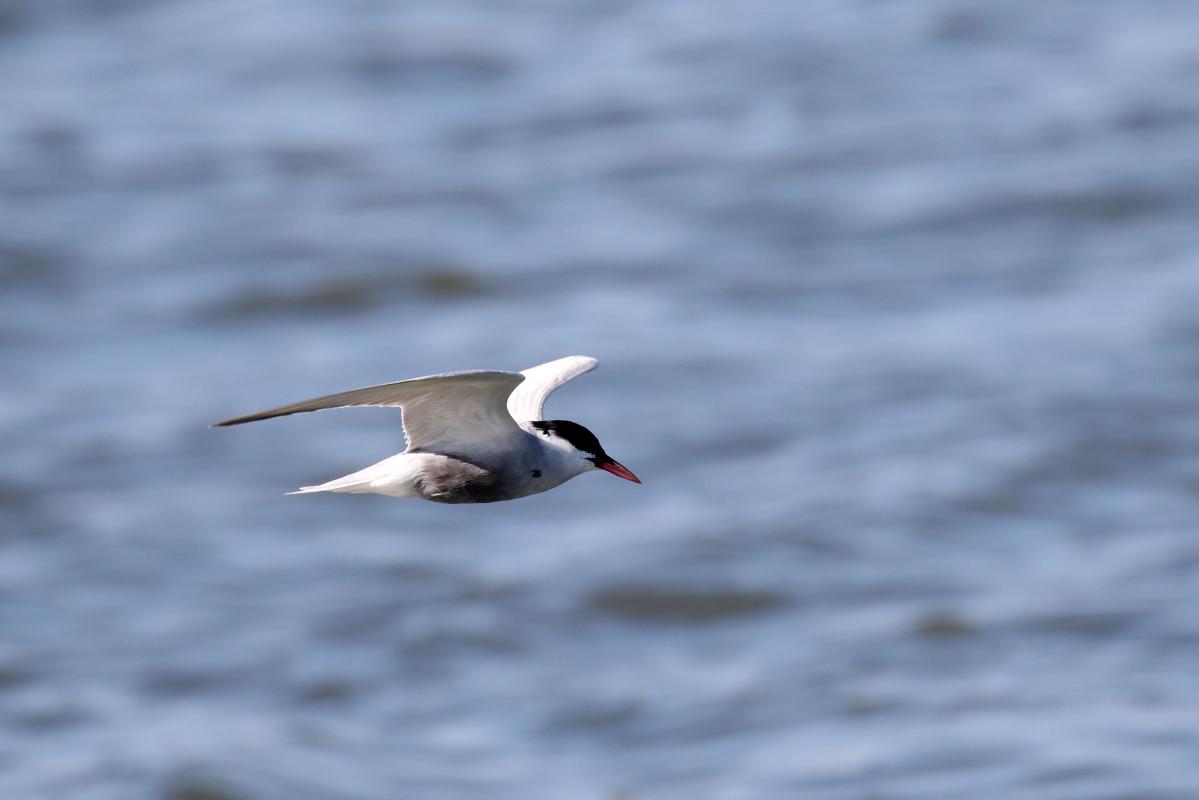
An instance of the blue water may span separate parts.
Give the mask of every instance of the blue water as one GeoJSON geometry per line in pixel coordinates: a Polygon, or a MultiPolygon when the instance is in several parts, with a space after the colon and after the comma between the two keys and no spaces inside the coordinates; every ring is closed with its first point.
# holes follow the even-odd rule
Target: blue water
{"type": "Polygon", "coordinates": [[[1199,797],[1199,36],[1199,7],[1189,2],[751,1],[720,9],[690,3],[292,2],[281,0],[0,0],[0,797],[189,800],[563,799],[1119,800],[1199,797]],[[284,497],[284,491],[344,474],[403,448],[396,412],[354,409],[210,431],[211,421],[343,388],[462,368],[520,369],[572,352],[599,356],[602,368],[555,394],[547,413],[587,424],[644,486],[593,473],[521,502],[463,508],[358,496],[284,497]]]}

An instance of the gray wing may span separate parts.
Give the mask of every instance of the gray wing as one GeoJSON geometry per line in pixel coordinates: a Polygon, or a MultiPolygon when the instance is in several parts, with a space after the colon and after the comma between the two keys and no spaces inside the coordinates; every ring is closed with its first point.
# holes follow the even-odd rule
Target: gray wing
{"type": "Polygon", "coordinates": [[[508,411],[519,424],[545,419],[542,415],[543,403],[551,393],[565,383],[578,376],[595,369],[598,363],[597,359],[587,356],[568,356],[527,369],[520,373],[526,380],[513,390],[507,400],[508,411]]]}
{"type": "Polygon", "coordinates": [[[327,395],[215,423],[212,427],[223,427],[292,414],[334,408],[361,406],[399,407],[403,412],[403,424],[409,450],[431,450],[462,445],[486,446],[488,442],[505,439],[520,430],[506,408],[508,396],[525,377],[519,373],[496,371],[470,371],[434,375],[327,395]]]}

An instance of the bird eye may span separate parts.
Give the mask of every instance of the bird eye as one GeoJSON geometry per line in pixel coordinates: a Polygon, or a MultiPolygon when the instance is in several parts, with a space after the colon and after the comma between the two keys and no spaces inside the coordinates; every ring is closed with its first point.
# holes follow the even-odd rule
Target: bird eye
{"type": "Polygon", "coordinates": [[[540,470],[533,470],[531,474],[533,478],[539,478],[542,474],[540,470]]]}

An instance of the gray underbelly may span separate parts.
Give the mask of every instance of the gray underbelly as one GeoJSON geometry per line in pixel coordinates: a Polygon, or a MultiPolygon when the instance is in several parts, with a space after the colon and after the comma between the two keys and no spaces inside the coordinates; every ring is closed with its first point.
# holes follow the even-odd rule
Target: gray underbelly
{"type": "Polygon", "coordinates": [[[521,496],[521,492],[513,493],[509,482],[499,473],[469,462],[446,456],[427,465],[413,483],[421,497],[427,500],[444,503],[482,503],[499,501],[521,496]]]}

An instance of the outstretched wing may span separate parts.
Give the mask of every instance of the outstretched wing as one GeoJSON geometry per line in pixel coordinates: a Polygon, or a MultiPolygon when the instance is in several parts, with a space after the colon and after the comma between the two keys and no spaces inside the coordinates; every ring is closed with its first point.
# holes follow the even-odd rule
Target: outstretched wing
{"type": "Polygon", "coordinates": [[[504,440],[519,430],[506,406],[509,395],[526,378],[520,373],[494,371],[471,371],[440,374],[336,393],[215,423],[213,427],[229,426],[297,413],[352,406],[401,407],[408,451],[425,450],[435,451],[460,445],[473,445],[474,449],[485,448],[488,442],[504,440]]]}
{"type": "Polygon", "coordinates": [[[544,402],[551,393],[565,383],[580,375],[595,369],[598,363],[597,359],[586,356],[568,356],[527,369],[520,373],[524,378],[524,382],[520,384],[512,391],[507,400],[507,410],[518,423],[522,424],[543,419],[542,410],[544,402]]]}

